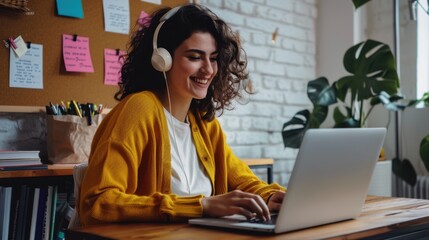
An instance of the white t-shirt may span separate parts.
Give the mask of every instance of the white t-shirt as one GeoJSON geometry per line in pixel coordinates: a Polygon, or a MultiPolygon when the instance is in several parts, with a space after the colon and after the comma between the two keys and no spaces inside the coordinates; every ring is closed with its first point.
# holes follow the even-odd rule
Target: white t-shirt
{"type": "Polygon", "coordinates": [[[164,111],[167,119],[170,140],[172,161],[172,175],[171,182],[172,192],[181,196],[191,196],[201,194],[205,196],[211,196],[212,192],[212,186],[209,177],[208,177],[204,168],[198,158],[195,146],[192,139],[191,130],[189,123],[182,122],[174,118],[164,107],[164,111]],[[174,137],[173,124],[176,137],[174,137]]]}

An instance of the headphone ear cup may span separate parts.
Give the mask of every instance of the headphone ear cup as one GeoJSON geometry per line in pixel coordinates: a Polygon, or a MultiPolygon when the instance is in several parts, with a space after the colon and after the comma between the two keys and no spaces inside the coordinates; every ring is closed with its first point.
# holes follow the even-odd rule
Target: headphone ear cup
{"type": "Polygon", "coordinates": [[[169,71],[172,65],[172,58],[169,52],[164,48],[158,48],[156,49],[155,49],[152,55],[151,62],[153,67],[157,70],[161,72],[164,72],[169,71]]]}

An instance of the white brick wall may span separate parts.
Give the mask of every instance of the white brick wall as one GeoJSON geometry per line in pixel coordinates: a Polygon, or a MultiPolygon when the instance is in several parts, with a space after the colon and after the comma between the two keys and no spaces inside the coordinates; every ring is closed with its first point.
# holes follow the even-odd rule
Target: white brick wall
{"type": "MultiPolygon", "coordinates": [[[[274,181],[286,186],[289,179],[296,155],[297,149],[284,149],[281,134],[282,125],[298,111],[311,105],[306,94],[306,85],[308,81],[316,78],[316,38],[316,26],[317,9],[316,0],[201,0],[200,3],[208,7],[232,26],[233,30],[238,31],[244,43],[243,46],[248,58],[248,68],[256,93],[250,97],[246,105],[235,104],[235,110],[226,112],[219,119],[227,136],[228,141],[237,156],[258,158],[263,157],[274,158],[274,181]],[[271,43],[271,35],[277,27],[279,29],[276,43],[271,43]]],[[[257,170],[256,172],[262,179],[266,179],[265,171],[257,170]]]]}

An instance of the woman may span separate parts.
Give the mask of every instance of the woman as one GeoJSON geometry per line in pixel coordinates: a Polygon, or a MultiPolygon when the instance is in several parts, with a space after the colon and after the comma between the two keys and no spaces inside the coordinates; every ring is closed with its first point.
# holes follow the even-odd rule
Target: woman
{"type": "Polygon", "coordinates": [[[134,34],[122,69],[120,89],[115,98],[120,101],[104,119],[94,136],[87,174],[82,181],[79,214],[84,225],[112,222],[137,221],[142,222],[164,221],[169,222],[184,221],[189,218],[205,216],[217,217],[235,214],[240,214],[250,218],[256,216],[266,220],[270,220],[270,211],[278,211],[286,190],[277,184],[269,185],[257,178],[244,162],[238,159],[227,144],[219,122],[215,119],[215,112],[221,112],[230,105],[232,99],[239,96],[247,77],[242,49],[238,38],[225,23],[209,10],[198,5],[190,4],[170,10],[165,8],[152,14],[151,21],[134,34]],[[152,57],[152,53],[165,55],[152,57]],[[170,53],[172,64],[168,64],[170,53]],[[167,49],[159,51],[158,46],[167,49]]]}

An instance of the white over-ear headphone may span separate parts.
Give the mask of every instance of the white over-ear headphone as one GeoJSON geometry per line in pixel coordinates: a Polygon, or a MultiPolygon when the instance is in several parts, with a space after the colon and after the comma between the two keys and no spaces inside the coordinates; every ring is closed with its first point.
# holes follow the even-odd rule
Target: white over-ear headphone
{"type": "Polygon", "coordinates": [[[170,53],[164,48],[158,48],[157,45],[157,41],[159,32],[163,24],[177,12],[181,7],[179,6],[174,8],[173,8],[166,13],[161,17],[160,22],[157,27],[154,33],[153,42],[153,53],[151,59],[152,66],[158,71],[163,72],[169,71],[172,65],[172,58],[170,53]]]}

